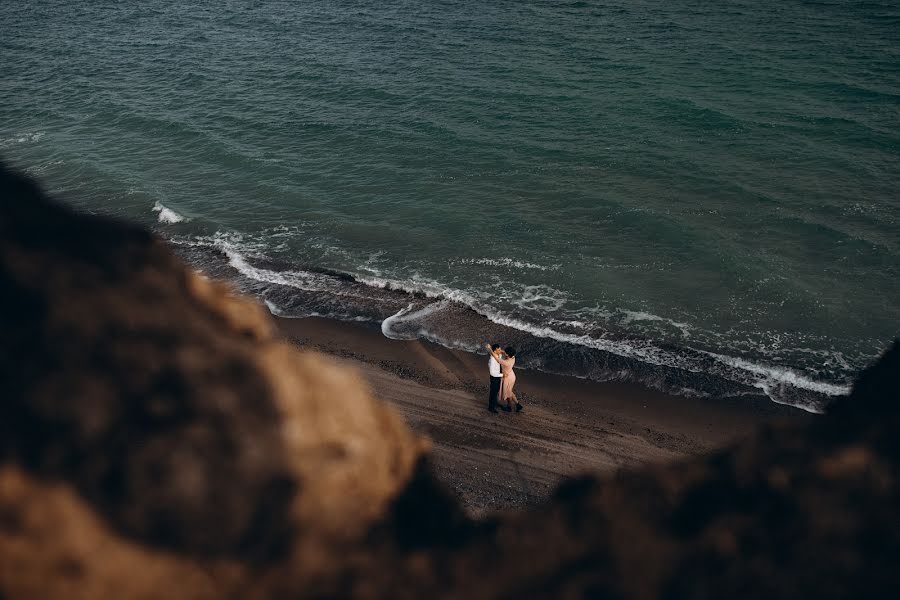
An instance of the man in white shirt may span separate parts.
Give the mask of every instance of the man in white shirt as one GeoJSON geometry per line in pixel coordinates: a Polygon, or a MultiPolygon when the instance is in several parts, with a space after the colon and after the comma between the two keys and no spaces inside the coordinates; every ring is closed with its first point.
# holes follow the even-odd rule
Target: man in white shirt
{"type": "MultiPolygon", "coordinates": [[[[488,410],[493,413],[498,413],[497,409],[502,380],[502,376],[501,367],[498,361],[491,355],[489,358],[489,365],[490,381],[488,410]]],[[[500,344],[495,344],[490,347],[494,350],[500,349],[500,344]]]]}

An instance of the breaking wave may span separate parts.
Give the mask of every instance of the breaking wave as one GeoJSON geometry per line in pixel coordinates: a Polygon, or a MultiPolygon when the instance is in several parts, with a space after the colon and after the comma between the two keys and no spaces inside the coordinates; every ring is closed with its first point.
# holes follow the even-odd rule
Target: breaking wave
{"type": "Polygon", "coordinates": [[[152,208],[153,211],[158,213],[158,222],[165,224],[173,224],[183,222],[187,220],[187,218],[157,201],[152,208]]]}
{"type": "MultiPolygon", "coordinates": [[[[396,278],[379,275],[357,275],[317,268],[302,268],[273,261],[265,254],[266,244],[219,232],[213,235],[170,239],[183,252],[195,252],[187,258],[205,270],[213,266],[214,276],[233,278],[245,291],[261,298],[273,314],[289,317],[317,316],[342,320],[378,323],[385,337],[393,339],[425,339],[450,347],[476,352],[487,339],[501,339],[522,349],[523,367],[599,380],[637,381],[659,390],[682,395],[732,397],[756,394],[812,412],[821,412],[833,397],[848,394],[849,385],[817,380],[796,370],[729,353],[684,345],[663,344],[631,332],[614,331],[576,320],[550,319],[543,325],[518,312],[552,314],[559,306],[562,293],[548,286],[522,286],[518,293],[519,303],[508,310],[500,310],[478,292],[457,289],[436,281],[419,278],[396,278]]],[[[640,321],[664,321],[687,333],[691,326],[645,312],[621,311],[604,315],[624,326],[640,321]]]]}

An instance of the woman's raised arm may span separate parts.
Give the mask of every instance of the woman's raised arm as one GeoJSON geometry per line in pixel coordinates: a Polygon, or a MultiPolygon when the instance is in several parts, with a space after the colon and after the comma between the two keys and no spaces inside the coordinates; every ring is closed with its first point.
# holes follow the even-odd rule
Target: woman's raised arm
{"type": "Polygon", "coordinates": [[[486,348],[493,357],[497,361],[502,363],[503,359],[499,350],[496,350],[492,349],[491,344],[485,344],[486,348]]]}

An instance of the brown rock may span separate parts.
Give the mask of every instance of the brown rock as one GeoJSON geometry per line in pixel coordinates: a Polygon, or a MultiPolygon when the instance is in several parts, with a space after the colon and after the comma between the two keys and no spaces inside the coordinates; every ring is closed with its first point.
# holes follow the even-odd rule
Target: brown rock
{"type": "Polygon", "coordinates": [[[0,208],[0,328],[5,336],[0,362],[4,398],[0,408],[1,458],[4,464],[17,464],[39,478],[70,483],[120,534],[165,550],[201,556],[263,561],[286,555],[298,539],[322,549],[362,535],[407,481],[424,446],[391,410],[372,400],[354,374],[340,371],[315,356],[302,355],[275,336],[266,310],[187,269],[162,243],[140,229],[95,216],[78,215],[47,200],[32,183],[4,172],[0,208]]]}

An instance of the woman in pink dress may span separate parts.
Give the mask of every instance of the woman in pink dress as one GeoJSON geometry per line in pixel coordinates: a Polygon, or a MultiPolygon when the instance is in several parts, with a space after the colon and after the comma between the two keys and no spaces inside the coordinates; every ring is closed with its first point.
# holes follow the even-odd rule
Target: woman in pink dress
{"type": "Polygon", "coordinates": [[[489,351],[500,364],[503,376],[500,393],[500,400],[506,402],[506,406],[501,407],[504,411],[509,412],[512,410],[512,403],[515,402],[516,406],[516,412],[522,411],[523,407],[518,401],[514,388],[516,381],[516,375],[513,369],[515,362],[515,349],[511,347],[507,347],[503,351],[491,349],[489,343],[487,347],[489,351]]]}

